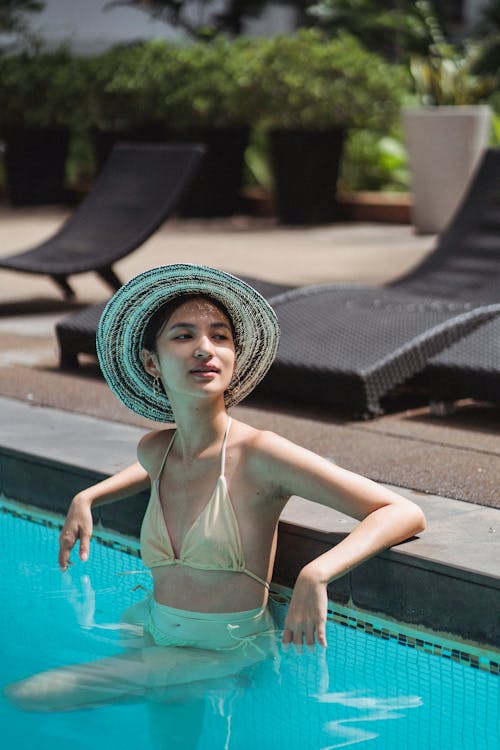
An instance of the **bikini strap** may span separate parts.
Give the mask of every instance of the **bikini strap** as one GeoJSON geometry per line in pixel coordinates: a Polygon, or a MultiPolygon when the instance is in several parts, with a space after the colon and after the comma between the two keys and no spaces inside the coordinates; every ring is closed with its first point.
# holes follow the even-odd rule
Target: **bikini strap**
{"type": "Polygon", "coordinates": [[[267,581],[263,579],[253,572],[246,568],[245,568],[240,571],[242,572],[248,576],[255,580],[261,584],[268,590],[270,589],[270,585],[267,581]]]}
{"type": "Polygon", "coordinates": [[[220,472],[220,476],[225,476],[225,470],[226,448],[227,440],[232,420],[229,416],[228,419],[224,436],[222,445],[221,454],[220,472]]]}
{"type": "Polygon", "coordinates": [[[171,438],[165,451],[157,476],[157,481],[159,481],[163,471],[166,461],[171,449],[176,436],[177,430],[174,430],[171,438]]]}

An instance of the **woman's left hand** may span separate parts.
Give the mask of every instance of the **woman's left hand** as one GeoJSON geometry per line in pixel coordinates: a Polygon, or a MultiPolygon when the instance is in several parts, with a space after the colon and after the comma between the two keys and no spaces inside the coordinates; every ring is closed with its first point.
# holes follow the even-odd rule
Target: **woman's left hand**
{"type": "Polygon", "coordinates": [[[296,650],[300,652],[304,643],[309,647],[314,647],[316,642],[323,647],[327,647],[326,634],[326,624],[328,600],[326,583],[320,581],[313,573],[311,569],[305,566],[297,578],[284,626],[282,642],[285,647],[293,644],[296,650]]]}

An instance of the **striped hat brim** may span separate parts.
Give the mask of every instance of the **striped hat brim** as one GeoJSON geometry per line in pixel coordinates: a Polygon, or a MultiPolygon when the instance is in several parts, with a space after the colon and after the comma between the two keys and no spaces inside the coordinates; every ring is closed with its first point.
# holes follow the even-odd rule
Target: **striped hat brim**
{"type": "Polygon", "coordinates": [[[226,272],[194,264],[174,264],[151,269],[133,278],[116,292],[103,311],[97,331],[97,352],[101,369],[111,390],[123,404],[139,415],[158,422],[175,422],[168,394],[153,392],[151,376],[145,371],[142,359],[143,335],[149,320],[162,306],[179,296],[190,294],[205,295],[221,303],[228,313],[234,328],[237,360],[237,387],[228,389],[225,395],[226,406],[231,407],[243,400],[263,378],[274,360],[279,342],[279,327],[275,312],[266,300],[246,282],[226,272]]]}

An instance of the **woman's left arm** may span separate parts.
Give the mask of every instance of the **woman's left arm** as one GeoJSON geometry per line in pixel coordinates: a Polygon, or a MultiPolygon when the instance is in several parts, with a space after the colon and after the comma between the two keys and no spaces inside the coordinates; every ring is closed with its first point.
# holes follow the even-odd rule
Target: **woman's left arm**
{"type": "Polygon", "coordinates": [[[292,643],[299,648],[304,643],[310,646],[317,642],[326,647],[327,585],[377,553],[426,529],[424,514],[416,504],[381,485],[347,470],[343,469],[313,453],[271,433],[264,436],[266,461],[274,482],[279,484],[279,493],[284,497],[297,495],[338,510],[361,521],[353,531],[333,548],[304,566],[297,577],[285,624],[283,639],[284,644],[292,643]]]}

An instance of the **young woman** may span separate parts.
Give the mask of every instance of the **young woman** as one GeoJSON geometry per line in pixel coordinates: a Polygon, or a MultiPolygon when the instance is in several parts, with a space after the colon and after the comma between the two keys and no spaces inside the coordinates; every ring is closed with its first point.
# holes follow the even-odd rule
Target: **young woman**
{"type": "Polygon", "coordinates": [[[10,696],[22,705],[53,708],[75,706],[232,674],[272,653],[277,634],[266,605],[274,560],[278,518],[292,494],[332,507],[359,520],[359,524],[342,542],[304,567],[297,578],[280,638],[284,647],[326,646],[327,585],[376,553],[423,530],[425,523],[420,508],[384,487],[352,473],[271,432],[257,430],[229,416],[228,409],[243,399],[262,379],[273,361],[280,337],[275,313],[260,295],[241,280],[215,269],[191,265],[171,265],[144,272],[119,290],[105,308],[99,327],[97,343],[101,368],[112,391],[127,406],[139,414],[169,426],[145,434],[138,447],[138,463],[75,496],[60,537],[60,567],[66,569],[71,551],[79,539],[81,560],[87,560],[92,529],[91,509],[150,487],[151,495],[140,532],[143,562],[151,569],[154,584],[153,595],[128,613],[126,619],[140,626],[144,635],[143,649],[89,665],[50,671],[10,687],[10,696]]]}

